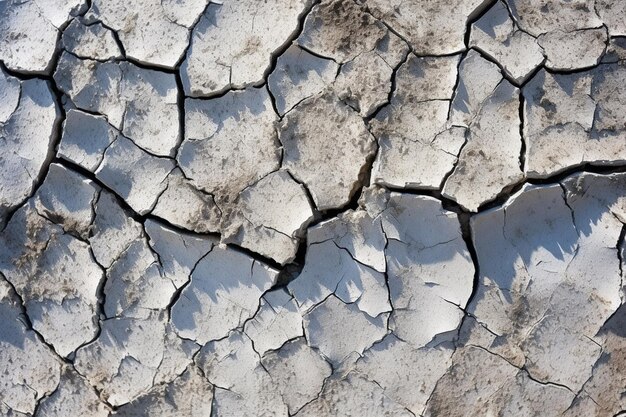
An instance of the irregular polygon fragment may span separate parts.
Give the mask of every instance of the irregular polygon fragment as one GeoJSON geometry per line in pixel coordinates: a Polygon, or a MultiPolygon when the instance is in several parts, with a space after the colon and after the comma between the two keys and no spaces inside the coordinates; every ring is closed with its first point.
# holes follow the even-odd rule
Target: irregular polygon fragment
{"type": "Polygon", "coordinates": [[[392,79],[394,70],[402,60],[406,59],[409,48],[407,44],[389,30],[386,35],[377,42],[374,49],[362,53],[342,65],[333,87],[339,98],[358,111],[364,118],[372,115],[375,111],[388,102],[392,86],[392,79]]]}
{"type": "Polygon", "coordinates": [[[599,165],[611,165],[623,162],[626,158],[626,130],[622,115],[626,105],[626,90],[623,85],[626,78],[626,69],[618,63],[598,66],[592,70],[571,74],[554,74],[541,70],[523,89],[524,103],[524,136],[526,143],[526,172],[529,177],[544,178],[570,168],[588,163],[599,165]]]}
{"type": "Polygon", "coordinates": [[[33,79],[20,82],[0,71],[0,97],[7,99],[0,106],[4,118],[0,120],[0,139],[2,143],[3,151],[0,157],[0,224],[4,223],[6,214],[23,202],[31,193],[43,170],[46,163],[51,157],[53,143],[56,137],[56,129],[60,119],[60,113],[55,99],[47,82],[39,79],[33,79]]]}
{"type": "Polygon", "coordinates": [[[181,337],[194,340],[202,344],[225,337],[230,331],[242,325],[245,320],[253,316],[258,308],[261,297],[275,282],[277,271],[244,254],[229,248],[216,247],[196,265],[191,277],[191,282],[183,290],[180,297],[172,309],[172,324],[181,337]]]}
{"type": "Polygon", "coordinates": [[[104,288],[105,300],[104,313],[107,318],[122,317],[144,318],[150,315],[152,311],[166,308],[177,288],[171,280],[161,272],[161,268],[156,255],[152,252],[145,239],[136,239],[120,256],[107,271],[107,278],[104,288]]]}
{"type": "Polygon", "coordinates": [[[482,101],[470,123],[467,142],[459,154],[459,159],[452,174],[446,179],[442,194],[453,199],[469,210],[476,211],[483,204],[494,199],[505,189],[521,181],[524,177],[520,163],[522,140],[520,135],[519,90],[507,81],[503,79],[492,92],[482,101]]]}
{"type": "Polygon", "coordinates": [[[380,147],[372,172],[372,178],[375,183],[399,187],[437,189],[449,171],[453,169],[458,152],[465,141],[465,130],[457,127],[449,128],[447,122],[450,103],[456,81],[458,56],[439,58],[420,58],[411,54],[407,60],[399,69],[396,76],[396,88],[389,105],[383,108],[370,123],[372,132],[377,137],[380,147]]]}
{"type": "Polygon", "coordinates": [[[356,261],[377,271],[386,272],[386,262],[384,252],[387,242],[386,238],[382,229],[381,220],[375,213],[371,213],[360,199],[360,209],[347,211],[330,220],[323,222],[308,230],[307,242],[311,244],[322,243],[331,239],[338,248],[346,250],[352,257],[356,261]]]}
{"type": "Polygon", "coordinates": [[[145,150],[160,156],[173,156],[180,138],[179,126],[178,93],[175,76],[169,73],[141,68],[125,61],[120,63],[112,61],[101,62],[89,59],[81,59],[64,51],[53,76],[59,88],[66,93],[77,108],[90,112],[99,113],[106,117],[109,123],[145,150]]]}
{"type": "Polygon", "coordinates": [[[263,81],[265,73],[269,67],[272,56],[291,40],[297,30],[300,16],[309,9],[310,2],[306,0],[270,0],[261,2],[226,1],[222,4],[210,3],[194,29],[191,39],[191,43],[181,69],[182,81],[187,95],[194,97],[208,96],[218,94],[230,88],[239,88],[250,85],[257,85],[263,81]]]}
{"type": "Polygon", "coordinates": [[[316,417],[328,415],[339,416],[366,416],[389,417],[411,417],[415,415],[385,395],[384,390],[374,382],[369,381],[362,376],[353,372],[342,378],[334,377],[327,382],[319,396],[313,401],[304,406],[294,417],[316,417]]]}
{"type": "Polygon", "coordinates": [[[101,189],[91,181],[59,164],[54,163],[49,166],[48,173],[43,183],[37,191],[34,199],[37,212],[51,221],[59,225],[67,232],[72,233],[84,239],[88,237],[94,218],[94,205],[101,189]]]}
{"type": "Polygon", "coordinates": [[[303,31],[297,41],[299,45],[319,55],[332,59],[338,63],[343,63],[351,60],[362,53],[373,50],[377,42],[384,37],[387,31],[384,25],[365,10],[362,6],[355,2],[342,0],[324,0],[314,7],[305,20],[303,31]]]}
{"type": "Polygon", "coordinates": [[[289,173],[283,170],[279,170],[270,174],[241,192],[235,205],[234,212],[226,219],[222,239],[226,243],[234,243],[260,254],[271,258],[282,264],[288,263],[295,258],[299,242],[307,225],[313,218],[313,213],[305,189],[292,178],[289,173]]]}
{"type": "Polygon", "coordinates": [[[254,344],[256,350],[262,357],[267,351],[279,349],[287,341],[303,335],[302,322],[302,318],[295,300],[283,289],[278,289],[266,293],[261,300],[260,306],[254,317],[245,324],[244,331],[254,344]]]}
{"type": "Polygon", "coordinates": [[[140,238],[142,234],[142,226],[132,218],[131,215],[120,206],[114,195],[102,189],[95,205],[95,218],[92,227],[92,233],[89,239],[90,246],[95,258],[99,264],[106,268],[110,267],[113,262],[122,254],[131,243],[140,238]]]}
{"type": "Polygon", "coordinates": [[[3,405],[10,410],[3,410],[0,406],[0,411],[8,411],[7,416],[31,415],[36,409],[37,405],[41,399],[55,391],[59,385],[61,366],[51,351],[38,338],[34,331],[27,328],[21,318],[22,314],[20,303],[17,296],[10,286],[0,273],[0,348],[2,352],[0,356],[0,395],[3,405]]]}
{"type": "Polygon", "coordinates": [[[477,116],[484,102],[494,91],[503,78],[498,66],[484,58],[479,53],[474,50],[470,50],[461,62],[459,66],[459,73],[458,84],[456,87],[450,109],[449,121],[454,125],[469,127],[472,122],[477,116]]]}
{"type": "Polygon", "coordinates": [[[587,28],[596,28],[601,26],[602,22],[594,10],[594,0],[577,0],[573,1],[561,0],[506,0],[513,16],[520,28],[531,35],[536,37],[542,34],[559,30],[564,31],[572,31],[587,28]]]}
{"type": "Polygon", "coordinates": [[[474,267],[466,245],[463,240],[456,214],[443,209],[440,201],[429,197],[392,193],[382,214],[382,226],[388,240],[388,245],[385,251],[387,260],[390,297],[393,308],[390,319],[390,329],[401,339],[417,347],[422,347],[433,341],[450,339],[452,333],[459,325],[463,316],[462,309],[466,304],[472,291],[474,272],[474,267]]]}
{"type": "Polygon", "coordinates": [[[340,101],[330,92],[306,100],[284,118],[279,131],[279,138],[284,148],[283,168],[287,169],[298,181],[304,183],[310,191],[317,209],[324,210],[341,207],[347,204],[357,189],[360,181],[364,175],[368,162],[373,156],[375,149],[374,139],[367,129],[362,119],[351,109],[340,101]]]}
{"type": "Polygon", "coordinates": [[[334,61],[313,55],[294,44],[292,45],[278,58],[276,68],[268,77],[268,88],[276,100],[276,106],[278,113],[282,116],[303,100],[320,92],[334,81],[339,67],[334,61]]]}
{"type": "Polygon", "coordinates": [[[145,214],[152,210],[159,196],[167,187],[166,181],[167,177],[174,167],[174,160],[153,156],[137,146],[130,140],[122,136],[118,137],[106,151],[102,162],[95,174],[97,178],[126,201],[126,202],[136,213],[145,214]]]}
{"type": "Polygon", "coordinates": [[[20,101],[21,89],[21,84],[20,80],[7,74],[4,70],[0,70],[0,121],[3,125],[6,123],[15,111],[20,101]]]}
{"type": "Polygon", "coordinates": [[[302,311],[309,310],[333,293],[345,303],[355,303],[360,310],[373,318],[391,310],[384,272],[386,268],[384,253],[386,241],[382,228],[380,218],[373,218],[363,210],[347,212],[339,218],[326,221],[309,230],[307,240],[308,245],[303,270],[295,280],[289,283],[288,288],[302,311]]]}
{"type": "Polygon", "coordinates": [[[501,1],[497,1],[482,17],[472,24],[469,46],[474,47],[498,62],[506,73],[519,85],[524,82],[527,78],[544,60],[543,52],[536,39],[527,33],[520,30],[510,16],[506,5],[501,1]]]}
{"type": "Polygon", "coordinates": [[[331,366],[314,350],[308,346],[304,338],[299,338],[285,344],[281,349],[269,353],[263,357],[262,362],[264,367],[268,372],[289,410],[289,414],[294,414],[303,406],[318,396],[322,390],[325,379],[331,375],[332,371],[331,366]]]}
{"type": "Polygon", "coordinates": [[[191,27],[206,7],[207,0],[194,0],[182,2],[151,0],[134,0],[130,1],[114,0],[94,0],[91,10],[91,18],[99,20],[116,31],[124,47],[126,56],[147,64],[151,64],[173,69],[187,49],[191,27]]]}
{"type": "Polygon", "coordinates": [[[159,196],[158,200],[151,214],[161,218],[176,226],[198,233],[218,232],[220,228],[222,212],[216,204],[213,196],[196,188],[190,180],[186,178],[181,170],[176,168],[168,175],[166,188],[159,196]]]}
{"type": "Polygon", "coordinates": [[[508,0],[511,13],[516,22],[523,31],[536,38],[538,43],[543,49],[547,59],[546,66],[550,68],[570,70],[592,66],[604,52],[607,32],[595,8],[595,0],[556,1],[550,0],[508,0]]]}
{"type": "Polygon", "coordinates": [[[80,415],[98,417],[108,417],[110,414],[106,406],[100,401],[96,392],[70,365],[63,368],[58,387],[51,395],[42,400],[38,408],[36,415],[42,417],[63,417],[71,415],[80,415]]]}
{"type": "Polygon", "coordinates": [[[304,327],[306,338],[311,347],[317,348],[334,366],[340,365],[352,352],[361,354],[387,333],[387,326],[388,314],[384,313],[375,318],[371,317],[364,313],[354,304],[346,304],[333,295],[321,303],[304,316],[304,327]]]}
{"type": "Polygon", "coordinates": [[[218,244],[218,239],[213,237],[183,233],[165,226],[152,220],[146,220],[144,227],[149,238],[148,242],[154,252],[157,254],[162,274],[170,279],[176,288],[180,288],[188,282],[192,273],[200,259],[210,252],[213,247],[218,244]]]}
{"type": "Polygon", "coordinates": [[[501,415],[530,416],[541,414],[552,417],[560,416],[568,407],[574,398],[574,394],[565,388],[553,385],[543,385],[530,378],[525,371],[516,368],[499,356],[479,347],[468,346],[463,348],[459,348],[453,357],[453,364],[448,372],[439,380],[425,411],[424,416],[432,417],[444,415],[501,415]]]}
{"type": "Polygon", "coordinates": [[[98,289],[103,276],[103,271],[93,259],[86,243],[64,232],[63,228],[54,224],[38,214],[32,200],[17,211],[0,235],[0,240],[3,250],[0,254],[0,270],[10,281],[24,302],[25,307],[33,326],[55,350],[60,356],[70,356],[76,348],[93,339],[97,332],[98,289]]]}
{"type": "Polygon", "coordinates": [[[75,369],[100,391],[100,396],[113,406],[124,405],[150,389],[155,384],[171,381],[185,370],[198,348],[193,342],[179,339],[173,332],[171,327],[155,312],[145,319],[123,318],[112,318],[101,323],[102,330],[97,340],[77,350],[74,363],[75,369]]]}
{"type": "Polygon", "coordinates": [[[545,65],[548,69],[567,71],[593,67],[599,63],[602,56],[605,52],[608,40],[608,34],[606,28],[601,27],[596,29],[587,29],[571,32],[555,31],[539,36],[537,39],[538,44],[543,48],[547,58],[545,65]]]}
{"type": "Polygon", "coordinates": [[[254,349],[251,341],[245,334],[239,331],[232,331],[227,337],[217,341],[207,343],[199,352],[195,360],[207,379],[215,386],[213,415],[220,417],[240,416],[245,417],[284,417],[288,415],[286,406],[270,375],[261,364],[259,355],[254,349]]]}
{"type": "Polygon", "coordinates": [[[355,369],[368,379],[377,383],[384,391],[387,396],[405,407],[416,415],[421,415],[438,381],[448,370],[454,350],[451,344],[443,344],[433,348],[416,348],[407,343],[400,340],[395,335],[389,335],[366,352],[362,359],[357,362],[355,369]]]}
{"type": "Polygon", "coordinates": [[[196,187],[214,195],[219,206],[220,200],[232,201],[240,191],[279,167],[279,152],[274,123],[277,119],[266,88],[249,88],[243,91],[230,92],[222,97],[209,100],[187,99],[185,103],[185,138],[178,152],[177,160],[186,177],[190,179],[196,187]]]}
{"type": "Polygon", "coordinates": [[[92,23],[88,25],[79,19],[74,19],[63,32],[61,41],[64,49],[80,58],[89,58],[103,61],[109,59],[122,57],[122,53],[119,48],[112,31],[104,26],[100,23],[92,23]]]}
{"type": "Polygon", "coordinates": [[[368,11],[373,15],[387,24],[411,45],[414,52],[419,55],[445,55],[463,51],[465,49],[464,38],[467,23],[474,16],[481,12],[489,2],[482,0],[429,0],[425,1],[379,0],[366,0],[364,4],[368,11]]]}
{"type": "Polygon", "coordinates": [[[613,0],[596,0],[594,4],[595,10],[607,27],[611,37],[620,36],[626,36],[626,3],[613,0]]]}
{"type": "Polygon", "coordinates": [[[102,161],[105,151],[115,139],[119,133],[115,128],[110,125],[105,117],[93,115],[76,109],[70,109],[66,114],[63,126],[63,132],[57,155],[62,158],[78,165],[92,172],[96,170],[102,161]]]}
{"type": "Polygon", "coordinates": [[[0,3],[0,60],[10,69],[22,72],[47,73],[51,68],[53,57],[57,50],[58,29],[69,19],[71,14],[77,13],[84,3],[80,0],[66,0],[52,1],[30,0],[25,1],[17,0],[8,0],[0,3]]]}
{"type": "Polygon", "coordinates": [[[114,415],[121,417],[147,417],[151,416],[172,417],[206,417],[211,415],[213,396],[213,387],[199,371],[196,366],[189,366],[183,374],[168,384],[158,386],[134,401],[119,408],[114,415]]]}
{"type": "MultiPolygon", "coordinates": [[[[626,360],[626,347],[624,343],[626,320],[626,308],[623,304],[606,323],[598,335],[602,340],[602,355],[593,365],[592,377],[585,384],[582,391],[585,395],[580,395],[580,400],[573,403],[569,413],[564,415],[570,417],[581,415],[614,416],[616,410],[626,410],[626,402],[624,396],[624,375],[623,371],[626,360]]],[[[618,413],[617,416],[623,417],[623,413],[618,413]]],[[[622,253],[624,253],[624,246],[622,242],[622,253]]]]}
{"type": "MultiPolygon", "coordinates": [[[[478,257],[480,276],[477,292],[468,310],[491,334],[476,342],[528,370],[532,378],[545,383],[554,382],[577,392],[592,374],[592,367],[601,354],[600,340],[596,336],[604,323],[620,305],[620,266],[616,247],[623,225],[619,219],[626,218],[626,203],[623,198],[626,181],[621,174],[607,176],[582,174],[565,179],[561,185],[526,186],[502,207],[472,218],[473,238],[478,257]],[[589,277],[602,276],[600,281],[589,277]]],[[[472,330],[472,338],[480,328],[472,330]]]]}

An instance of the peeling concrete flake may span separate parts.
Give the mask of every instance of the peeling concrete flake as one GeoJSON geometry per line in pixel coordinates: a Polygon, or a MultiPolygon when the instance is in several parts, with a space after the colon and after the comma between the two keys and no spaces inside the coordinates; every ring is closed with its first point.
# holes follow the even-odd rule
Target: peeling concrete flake
{"type": "Polygon", "coordinates": [[[477,417],[625,417],[626,409],[626,2],[613,0],[0,0],[0,417],[477,417]]]}

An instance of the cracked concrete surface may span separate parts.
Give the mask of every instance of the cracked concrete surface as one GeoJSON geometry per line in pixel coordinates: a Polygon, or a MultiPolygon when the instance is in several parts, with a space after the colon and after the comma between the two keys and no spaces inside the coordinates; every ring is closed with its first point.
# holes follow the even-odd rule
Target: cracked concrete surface
{"type": "Polygon", "coordinates": [[[186,0],[0,0],[0,293],[0,415],[9,417],[138,416],[190,417],[473,416],[616,417],[626,415],[626,8],[621,0],[186,0]]]}

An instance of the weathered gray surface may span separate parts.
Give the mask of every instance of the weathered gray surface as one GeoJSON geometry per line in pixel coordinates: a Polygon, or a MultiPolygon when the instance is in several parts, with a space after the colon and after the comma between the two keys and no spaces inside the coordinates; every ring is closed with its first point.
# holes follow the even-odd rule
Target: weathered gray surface
{"type": "Polygon", "coordinates": [[[132,0],[0,0],[0,415],[10,417],[336,417],[472,417],[479,416],[614,417],[626,415],[626,5],[618,0],[132,0]]]}

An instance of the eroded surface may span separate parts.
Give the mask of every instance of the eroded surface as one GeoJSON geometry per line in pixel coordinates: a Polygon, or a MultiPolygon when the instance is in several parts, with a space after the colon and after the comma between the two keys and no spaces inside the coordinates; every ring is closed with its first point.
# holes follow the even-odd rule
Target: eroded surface
{"type": "Polygon", "coordinates": [[[0,415],[13,417],[126,416],[206,417],[481,416],[616,417],[626,412],[626,316],[624,280],[626,228],[626,7],[616,0],[526,0],[384,1],[380,0],[154,1],[0,0],[0,262],[0,415]]]}

